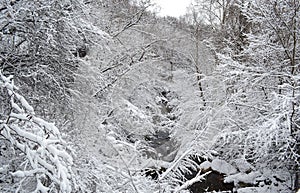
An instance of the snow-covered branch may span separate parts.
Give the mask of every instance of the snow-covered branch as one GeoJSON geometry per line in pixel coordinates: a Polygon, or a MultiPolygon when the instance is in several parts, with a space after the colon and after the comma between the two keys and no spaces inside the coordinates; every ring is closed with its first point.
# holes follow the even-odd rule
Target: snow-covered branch
{"type": "Polygon", "coordinates": [[[12,144],[11,145],[20,150],[25,156],[24,167],[10,173],[14,177],[22,179],[19,186],[21,187],[23,181],[30,178],[34,178],[36,181],[36,187],[34,192],[47,192],[50,190],[54,190],[65,193],[71,192],[72,188],[72,184],[71,180],[72,176],[71,171],[71,167],[73,160],[68,151],[67,143],[61,138],[61,135],[57,127],[52,123],[50,123],[36,116],[33,109],[23,96],[16,92],[17,88],[14,84],[12,76],[6,77],[0,73],[0,86],[10,99],[10,111],[5,120],[0,120],[1,135],[12,144]]]}
{"type": "Polygon", "coordinates": [[[177,193],[183,190],[184,190],[195,183],[205,179],[204,177],[212,172],[210,171],[209,171],[201,175],[200,174],[201,170],[200,170],[197,176],[193,178],[192,179],[187,181],[182,185],[176,189],[175,190],[174,192],[177,193]]]}

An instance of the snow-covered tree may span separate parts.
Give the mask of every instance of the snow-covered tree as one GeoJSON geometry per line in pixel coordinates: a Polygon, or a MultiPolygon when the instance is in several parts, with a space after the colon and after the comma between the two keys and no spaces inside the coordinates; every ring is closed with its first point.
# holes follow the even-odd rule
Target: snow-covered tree
{"type": "Polygon", "coordinates": [[[33,108],[22,95],[18,94],[18,88],[14,85],[13,76],[6,77],[0,72],[0,78],[1,100],[5,102],[3,107],[1,104],[0,125],[1,165],[0,170],[1,178],[5,182],[1,181],[1,191],[8,192],[14,191],[19,192],[41,192],[45,193],[52,192],[59,192],[66,193],[71,192],[74,186],[73,181],[73,175],[71,170],[73,159],[69,152],[67,143],[62,139],[62,135],[56,126],[52,123],[46,121],[36,115],[33,108]],[[8,180],[10,177],[11,181],[8,180]]]}
{"type": "Polygon", "coordinates": [[[218,55],[221,62],[219,69],[224,76],[224,79],[227,84],[227,105],[231,108],[230,117],[226,126],[228,130],[224,135],[224,142],[221,149],[230,160],[233,157],[241,157],[253,163],[259,168],[265,167],[274,168],[286,168],[295,176],[299,175],[299,140],[300,136],[299,129],[299,99],[300,95],[299,88],[299,20],[299,10],[300,6],[299,1],[287,0],[289,1],[281,1],[274,0],[270,1],[247,1],[241,6],[243,15],[251,24],[250,33],[244,33],[247,43],[242,48],[243,51],[238,55],[228,47],[224,55],[218,55]]]}
{"type": "MultiPolygon", "coordinates": [[[[284,170],[294,174],[299,166],[299,44],[299,3],[291,0],[287,1],[215,0],[196,0],[191,8],[191,14],[180,20],[171,17],[159,18],[146,10],[152,4],[147,0],[107,0],[95,1],[75,0],[53,1],[5,0],[0,7],[1,44],[0,49],[1,62],[0,129],[0,183],[5,185],[5,190],[64,192],[76,191],[81,192],[182,192],[204,179],[209,175],[236,185],[242,181],[264,186],[267,179],[273,179],[272,183],[287,180],[284,170]],[[37,114],[54,117],[67,133],[64,137],[73,142],[73,149],[77,150],[71,158],[68,146],[55,126],[37,117],[32,108],[19,93],[23,93],[33,106],[37,114]],[[275,167],[276,177],[269,175],[275,167]],[[18,89],[9,75],[13,75],[18,89]],[[210,48],[219,53],[214,55],[210,48]],[[215,172],[223,172],[220,176],[215,172]]],[[[279,185],[278,191],[290,188],[279,185]]]]}
{"type": "Polygon", "coordinates": [[[61,112],[49,113],[59,110],[53,106],[48,104],[55,104],[60,106],[59,111],[63,111],[68,102],[67,97],[70,93],[69,89],[74,81],[74,77],[78,66],[78,60],[76,56],[82,57],[87,54],[89,45],[97,41],[101,35],[89,22],[89,18],[87,10],[89,5],[80,0],[62,1],[55,1],[41,0],[37,1],[23,0],[12,1],[8,0],[1,1],[0,10],[1,13],[0,18],[0,40],[1,44],[0,51],[0,68],[4,75],[9,75],[13,74],[16,81],[24,92],[30,93],[30,100],[38,111],[43,113],[48,116],[52,116],[61,112]],[[46,103],[40,103],[41,99],[46,103]]]}

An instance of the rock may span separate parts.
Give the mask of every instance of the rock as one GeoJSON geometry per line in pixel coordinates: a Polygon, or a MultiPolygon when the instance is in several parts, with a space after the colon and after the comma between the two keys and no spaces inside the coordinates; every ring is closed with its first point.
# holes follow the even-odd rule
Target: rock
{"type": "Polygon", "coordinates": [[[212,170],[217,171],[224,174],[229,175],[237,173],[237,169],[233,166],[226,162],[226,161],[218,159],[214,159],[211,164],[211,166],[212,170]]]}

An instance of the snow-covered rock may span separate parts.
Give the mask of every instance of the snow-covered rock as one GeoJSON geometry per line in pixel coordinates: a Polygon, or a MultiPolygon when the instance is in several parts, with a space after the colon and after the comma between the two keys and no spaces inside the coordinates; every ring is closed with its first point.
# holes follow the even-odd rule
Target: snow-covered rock
{"type": "Polygon", "coordinates": [[[226,161],[218,159],[214,159],[211,164],[211,168],[214,170],[224,174],[229,175],[237,173],[237,169],[233,166],[226,162],[226,161]]]}
{"type": "Polygon", "coordinates": [[[228,176],[225,178],[225,182],[234,182],[235,186],[236,185],[240,182],[249,184],[253,184],[257,181],[254,180],[262,174],[259,172],[252,172],[248,174],[242,173],[240,173],[228,176]]]}

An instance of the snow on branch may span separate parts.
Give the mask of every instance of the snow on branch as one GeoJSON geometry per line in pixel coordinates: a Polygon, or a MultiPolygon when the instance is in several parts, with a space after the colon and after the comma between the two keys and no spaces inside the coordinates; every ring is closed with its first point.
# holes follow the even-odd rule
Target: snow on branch
{"type": "Polygon", "coordinates": [[[72,191],[72,177],[71,167],[73,160],[67,150],[67,144],[61,137],[61,135],[57,127],[52,123],[50,123],[35,115],[33,107],[27,102],[25,98],[16,92],[17,88],[14,84],[12,76],[6,77],[0,73],[0,88],[2,88],[5,93],[6,90],[10,101],[10,111],[4,120],[0,120],[0,134],[11,143],[11,145],[23,152],[26,157],[25,161],[21,166],[23,168],[10,174],[14,177],[21,178],[18,190],[22,188],[22,183],[24,180],[35,179],[36,183],[34,192],[49,192],[49,190],[56,190],[56,192],[68,193],[72,191]]]}
{"type": "Polygon", "coordinates": [[[187,181],[182,185],[176,189],[175,190],[174,192],[177,193],[188,188],[190,186],[197,182],[204,180],[205,180],[205,176],[211,173],[211,171],[209,171],[201,175],[200,174],[201,170],[200,170],[196,177],[192,178],[192,179],[187,181]]]}

